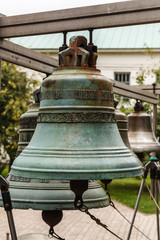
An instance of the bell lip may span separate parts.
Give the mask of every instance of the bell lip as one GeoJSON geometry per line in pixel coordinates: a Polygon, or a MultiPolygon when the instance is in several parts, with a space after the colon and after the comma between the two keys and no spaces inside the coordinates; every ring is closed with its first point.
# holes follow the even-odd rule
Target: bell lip
{"type": "Polygon", "coordinates": [[[140,166],[129,168],[124,169],[124,168],[104,170],[96,170],[98,169],[92,170],[83,170],[85,169],[79,170],[71,170],[69,169],[65,170],[59,169],[53,170],[47,169],[43,169],[43,171],[40,171],[40,169],[33,169],[33,171],[30,171],[32,170],[28,168],[23,169],[18,167],[14,167],[11,171],[12,175],[19,177],[23,176],[24,178],[29,176],[28,175],[28,171],[29,173],[30,178],[34,177],[35,178],[39,178],[39,174],[42,176],[40,177],[44,179],[67,180],[89,180],[108,179],[113,179],[126,178],[138,176],[143,175],[143,168],[140,164],[140,166]]]}
{"type": "MultiPolygon", "coordinates": [[[[18,199],[15,198],[11,196],[13,209],[24,209],[43,210],[77,210],[74,206],[74,199],[72,200],[61,200],[63,201],[58,200],[52,201],[54,200],[48,200],[44,201],[40,200],[36,200],[18,199]]],[[[109,206],[109,199],[104,197],[105,198],[98,198],[94,200],[90,199],[86,199],[88,200],[83,199],[84,204],[90,209],[97,209],[107,207],[109,206]]],[[[1,202],[1,198],[0,200],[1,202]]]]}
{"type": "MultiPolygon", "coordinates": [[[[10,192],[12,203],[13,208],[20,209],[28,209],[30,208],[36,210],[72,210],[76,210],[74,206],[75,195],[73,191],[71,191],[69,181],[65,182],[61,181],[55,181],[51,183],[45,182],[34,183],[19,181],[11,181],[11,174],[7,177],[10,187],[10,192]]],[[[98,208],[107,207],[109,204],[109,200],[108,196],[105,191],[97,181],[89,181],[88,189],[84,192],[83,197],[84,204],[89,208],[98,208]]],[[[0,205],[2,205],[2,199],[0,195],[0,205]]]]}
{"type": "Polygon", "coordinates": [[[160,147],[158,145],[158,148],[154,147],[147,148],[147,146],[139,148],[137,147],[132,147],[131,145],[131,149],[136,153],[142,153],[147,152],[145,153],[158,152],[160,151],[160,147]]]}
{"type": "Polygon", "coordinates": [[[31,240],[31,237],[36,237],[35,240],[48,240],[48,235],[39,233],[28,233],[26,234],[25,234],[18,236],[18,240],[31,240]],[[44,236],[43,237],[43,238],[40,237],[44,236]]]}
{"type": "Polygon", "coordinates": [[[39,178],[40,175],[44,179],[63,180],[67,180],[80,179],[89,180],[108,179],[123,178],[142,175],[142,165],[139,159],[134,155],[132,151],[128,149],[125,145],[120,148],[117,147],[97,149],[80,149],[76,150],[66,149],[62,151],[59,149],[47,149],[33,148],[28,145],[19,156],[15,160],[11,168],[10,174],[14,176],[20,177],[33,178],[39,178]],[[65,152],[66,164],[64,164],[64,154],[65,152]],[[46,164],[45,165],[42,159],[46,159],[46,164]],[[76,164],[77,161],[81,163],[81,165],[76,164]],[[42,162],[43,164],[38,164],[42,162]],[[92,162],[92,165],[89,163],[92,162]]]}

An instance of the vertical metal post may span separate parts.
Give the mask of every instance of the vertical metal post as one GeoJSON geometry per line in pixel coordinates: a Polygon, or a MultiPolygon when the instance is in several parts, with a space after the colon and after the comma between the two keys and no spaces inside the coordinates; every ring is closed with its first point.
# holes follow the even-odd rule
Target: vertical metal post
{"type": "Polygon", "coordinates": [[[9,233],[6,233],[6,240],[9,240],[9,233]]]}
{"type": "Polygon", "coordinates": [[[2,68],[2,62],[0,58],[0,92],[1,90],[1,80],[2,68]]]}
{"type": "Polygon", "coordinates": [[[15,228],[14,221],[12,213],[12,211],[6,211],[7,216],[10,230],[11,235],[11,239],[13,240],[17,240],[17,237],[15,228]]]}
{"type": "MultiPolygon", "coordinates": [[[[160,236],[159,223],[159,210],[156,205],[156,211],[157,225],[157,240],[160,240],[160,236]]],[[[158,205],[158,181],[160,180],[156,179],[155,182],[155,199],[158,205]]]]}
{"type": "MultiPolygon", "coordinates": [[[[153,107],[153,116],[152,129],[156,137],[156,131],[157,117],[157,104],[154,104],[153,107]]],[[[151,84],[153,85],[153,92],[155,95],[156,91],[156,83],[151,84]]],[[[155,151],[154,153],[153,151],[151,154],[152,157],[155,157],[156,155],[155,151]]]]}
{"type": "Polygon", "coordinates": [[[89,29],[89,45],[93,45],[93,29],[89,29]]]}
{"type": "Polygon", "coordinates": [[[0,175],[0,188],[2,196],[3,203],[4,207],[4,209],[6,212],[8,220],[10,230],[11,238],[13,240],[17,240],[16,230],[15,228],[14,221],[12,213],[12,205],[9,190],[8,192],[8,187],[9,185],[7,181],[0,175]]]}
{"type": "MultiPolygon", "coordinates": [[[[1,90],[1,72],[2,74],[1,67],[1,57],[0,60],[0,92],[1,90]]],[[[7,16],[5,15],[0,13],[0,24],[1,22],[1,18],[7,16]]]]}
{"type": "Polygon", "coordinates": [[[61,46],[66,47],[67,47],[66,41],[67,39],[67,32],[63,32],[63,45],[61,46]]]}
{"type": "Polygon", "coordinates": [[[139,204],[141,196],[145,181],[145,178],[142,179],[144,180],[142,180],[138,195],[135,207],[133,216],[129,231],[127,238],[127,240],[129,240],[131,235],[132,230],[135,219],[139,204]]]}

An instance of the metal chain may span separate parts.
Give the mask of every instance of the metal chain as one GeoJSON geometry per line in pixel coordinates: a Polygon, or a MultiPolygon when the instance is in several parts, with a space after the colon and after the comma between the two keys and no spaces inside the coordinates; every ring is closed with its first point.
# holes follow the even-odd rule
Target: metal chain
{"type": "Polygon", "coordinates": [[[48,236],[50,239],[54,237],[55,238],[61,240],[65,240],[65,239],[60,237],[60,236],[55,233],[53,227],[51,227],[49,231],[49,235],[48,236]]]}
{"type": "MultiPolygon", "coordinates": [[[[111,199],[109,192],[108,191],[106,192],[109,198],[110,206],[114,208],[130,225],[132,223],[118,210],[115,206],[115,205],[111,199]]],[[[134,228],[144,236],[148,239],[151,240],[151,239],[140,230],[134,225],[133,226],[134,228]]]]}
{"type": "Polygon", "coordinates": [[[124,240],[121,238],[116,234],[109,229],[108,229],[107,225],[103,224],[100,220],[100,219],[97,218],[89,212],[87,206],[84,205],[80,208],[79,209],[80,211],[85,213],[90,216],[90,218],[96,222],[97,224],[101,226],[112,234],[116,237],[121,240],[124,240]]]}

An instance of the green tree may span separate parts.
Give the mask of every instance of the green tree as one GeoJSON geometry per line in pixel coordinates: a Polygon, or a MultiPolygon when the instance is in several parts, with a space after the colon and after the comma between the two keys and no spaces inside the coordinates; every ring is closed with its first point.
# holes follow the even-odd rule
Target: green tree
{"type": "Polygon", "coordinates": [[[0,100],[0,106],[1,111],[0,118],[0,141],[10,158],[11,165],[14,159],[17,148],[18,138],[18,122],[21,115],[26,111],[27,111],[28,107],[32,100],[31,94],[32,94],[34,88],[38,85],[38,81],[32,78],[28,78],[24,72],[19,72],[16,65],[2,61],[1,87],[0,100]]]}

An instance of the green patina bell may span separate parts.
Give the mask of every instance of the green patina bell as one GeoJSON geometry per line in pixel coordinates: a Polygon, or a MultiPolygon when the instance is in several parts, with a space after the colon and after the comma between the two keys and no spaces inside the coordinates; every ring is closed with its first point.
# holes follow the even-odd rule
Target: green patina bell
{"type": "MultiPolygon", "coordinates": [[[[47,181],[42,179],[38,180],[20,177],[19,178],[9,175],[7,179],[10,183],[10,192],[12,200],[12,204],[13,208],[24,209],[28,209],[30,208],[40,210],[74,210],[74,200],[75,196],[70,187],[70,182],[66,180],[57,180],[47,181]]],[[[21,153],[24,148],[28,145],[32,137],[36,127],[37,122],[37,118],[39,110],[39,99],[38,97],[39,93],[39,89],[33,93],[35,103],[30,104],[28,111],[21,116],[19,122],[20,129],[19,130],[19,140],[18,145],[17,156],[21,153]]],[[[105,207],[109,205],[109,200],[107,195],[98,182],[94,180],[90,180],[88,186],[88,190],[84,192],[83,198],[84,204],[89,208],[100,208],[105,207]]],[[[2,203],[0,201],[0,206],[2,203]]]]}
{"type": "Polygon", "coordinates": [[[47,184],[55,180],[78,180],[111,179],[137,176],[143,173],[141,164],[138,158],[126,147],[121,138],[117,127],[114,110],[113,86],[111,81],[101,74],[100,70],[95,69],[97,54],[92,47],[87,45],[87,40],[83,37],[72,37],[68,48],[59,53],[60,63],[60,67],[55,70],[52,75],[43,80],[41,87],[41,99],[36,129],[32,138],[29,144],[15,160],[10,171],[10,182],[43,182],[47,184]]]}

